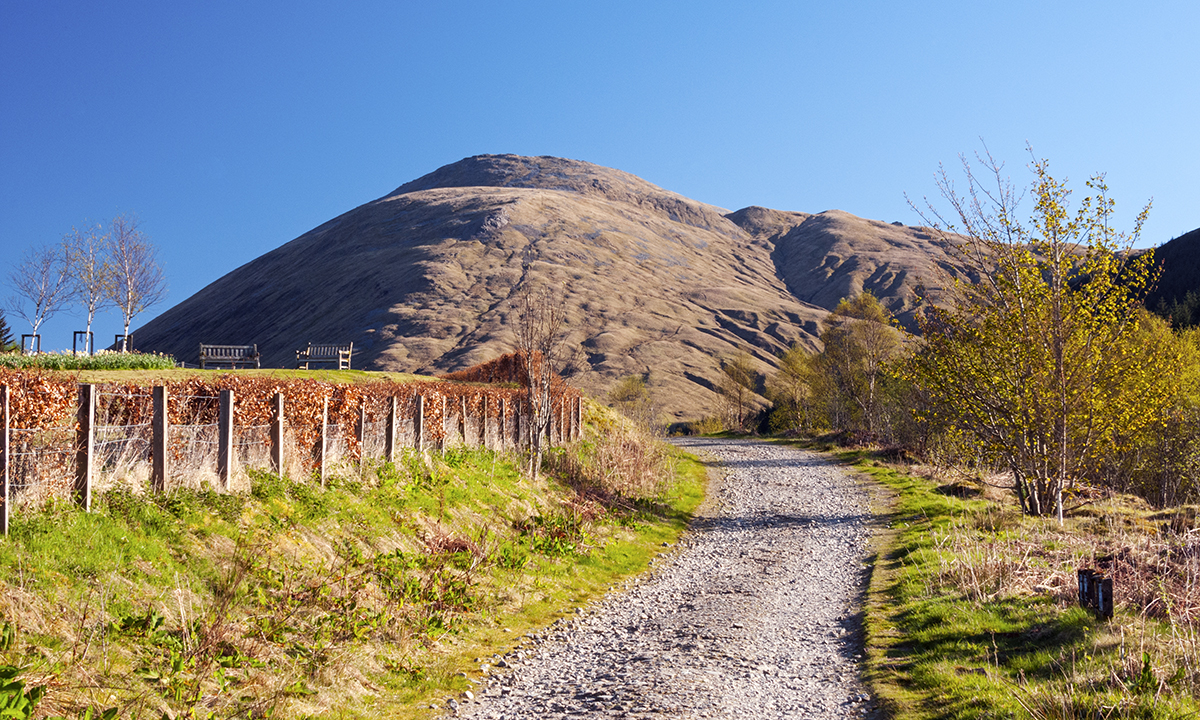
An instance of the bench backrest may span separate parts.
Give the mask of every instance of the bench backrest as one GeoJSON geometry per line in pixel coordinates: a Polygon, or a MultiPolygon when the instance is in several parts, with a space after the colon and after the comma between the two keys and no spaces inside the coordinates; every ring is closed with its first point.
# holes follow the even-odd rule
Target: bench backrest
{"type": "Polygon", "coordinates": [[[204,358],[217,359],[252,358],[258,354],[256,345],[212,345],[200,344],[200,355],[204,358]]]}
{"type": "Polygon", "coordinates": [[[352,352],[353,342],[342,344],[321,344],[309,343],[308,347],[304,354],[310,357],[337,357],[352,352]]]}

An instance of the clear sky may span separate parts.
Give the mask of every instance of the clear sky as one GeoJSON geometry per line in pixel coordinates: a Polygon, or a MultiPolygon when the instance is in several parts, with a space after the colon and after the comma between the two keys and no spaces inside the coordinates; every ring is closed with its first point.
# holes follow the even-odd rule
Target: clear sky
{"type": "MultiPolygon", "coordinates": [[[[1125,228],[1143,203],[1155,201],[1142,245],[1155,245],[1200,226],[1200,2],[946,1],[715,2],[711,1],[491,2],[121,1],[4,0],[0,10],[0,298],[9,295],[8,273],[29,246],[56,241],[73,226],[132,211],[159,250],[169,283],[168,300],[136,320],[135,327],[229,271],[326,221],[447,163],[484,152],[563,156],[618,168],[683,195],[733,210],[749,205],[813,212],[836,208],[881,221],[920,222],[904,197],[932,194],[935,168],[986,144],[1024,184],[1027,143],[1072,182],[1105,170],[1125,228]]],[[[61,314],[44,327],[44,347],[67,348],[80,319],[61,314]]],[[[98,323],[98,340],[109,342],[121,323],[112,311],[98,323]]],[[[29,327],[8,313],[14,332],[29,327]]]]}

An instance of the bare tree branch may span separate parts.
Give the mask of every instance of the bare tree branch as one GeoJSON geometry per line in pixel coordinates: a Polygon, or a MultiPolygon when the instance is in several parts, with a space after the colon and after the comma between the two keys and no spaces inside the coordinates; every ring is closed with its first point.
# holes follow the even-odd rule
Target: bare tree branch
{"type": "Polygon", "coordinates": [[[28,249],[21,262],[9,273],[10,282],[15,292],[7,302],[10,310],[30,323],[33,334],[37,334],[43,322],[53,316],[71,301],[73,289],[71,281],[71,259],[61,246],[42,246],[28,249]]]}
{"type": "Polygon", "coordinates": [[[515,329],[517,350],[528,378],[527,399],[531,420],[527,441],[530,452],[530,472],[535,478],[540,470],[543,449],[542,441],[551,420],[553,409],[552,393],[557,375],[556,368],[562,361],[565,317],[564,299],[561,292],[543,289],[537,292],[527,291],[518,299],[517,321],[515,329]]]}
{"type": "Polygon", "coordinates": [[[112,220],[108,240],[108,253],[113,270],[113,277],[108,296],[122,312],[124,328],[123,352],[129,350],[129,331],[133,318],[149,307],[161,301],[166,295],[165,277],[156,257],[156,249],[139,229],[137,219],[129,214],[117,216],[112,220]]]}
{"type": "Polygon", "coordinates": [[[86,331],[90,340],[93,321],[97,312],[113,306],[112,293],[114,269],[107,256],[109,235],[98,224],[81,230],[74,228],[63,238],[64,249],[71,259],[71,277],[76,301],[86,310],[86,331]]]}

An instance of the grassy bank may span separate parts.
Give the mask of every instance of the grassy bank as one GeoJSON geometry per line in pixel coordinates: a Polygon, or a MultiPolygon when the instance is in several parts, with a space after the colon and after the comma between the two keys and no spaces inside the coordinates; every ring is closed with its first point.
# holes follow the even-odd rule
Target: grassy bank
{"type": "Polygon", "coordinates": [[[1195,718],[1200,677],[1200,636],[1195,625],[1196,545],[1191,539],[1195,513],[1156,513],[1124,497],[1080,507],[1061,529],[1055,521],[1023,517],[1004,494],[972,481],[941,482],[914,474],[918,468],[892,466],[860,451],[840,455],[887,489],[880,506],[888,522],[878,541],[878,557],[867,605],[868,677],[879,697],[897,718],[1195,718]],[[1117,611],[1112,620],[1101,620],[1076,605],[1076,568],[1106,566],[1116,585],[1117,611]]]}
{"type": "Polygon", "coordinates": [[[653,442],[602,409],[589,405],[584,440],[552,455],[540,480],[518,473],[515,458],[480,449],[406,455],[401,462],[342,473],[324,484],[252,472],[248,496],[186,490],[157,495],[112,490],[90,514],[62,504],[15,516],[11,537],[0,541],[0,666],[19,669],[20,689],[0,678],[0,706],[19,692],[40,702],[36,713],[76,717],[110,709],[118,717],[427,717],[431,706],[468,689],[481,668],[476,659],[509,649],[525,631],[546,625],[623,578],[644,570],[652,557],[681,533],[703,493],[704,468],[653,442]]]}

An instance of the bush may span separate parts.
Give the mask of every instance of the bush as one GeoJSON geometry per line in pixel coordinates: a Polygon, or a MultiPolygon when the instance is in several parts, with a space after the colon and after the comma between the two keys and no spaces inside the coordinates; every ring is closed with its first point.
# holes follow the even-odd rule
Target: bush
{"type": "Polygon", "coordinates": [[[94,355],[74,355],[67,353],[42,353],[34,355],[25,355],[18,353],[8,353],[0,354],[0,367],[16,369],[69,370],[153,370],[170,369],[176,366],[174,358],[168,355],[149,353],[100,351],[94,355]]]}

